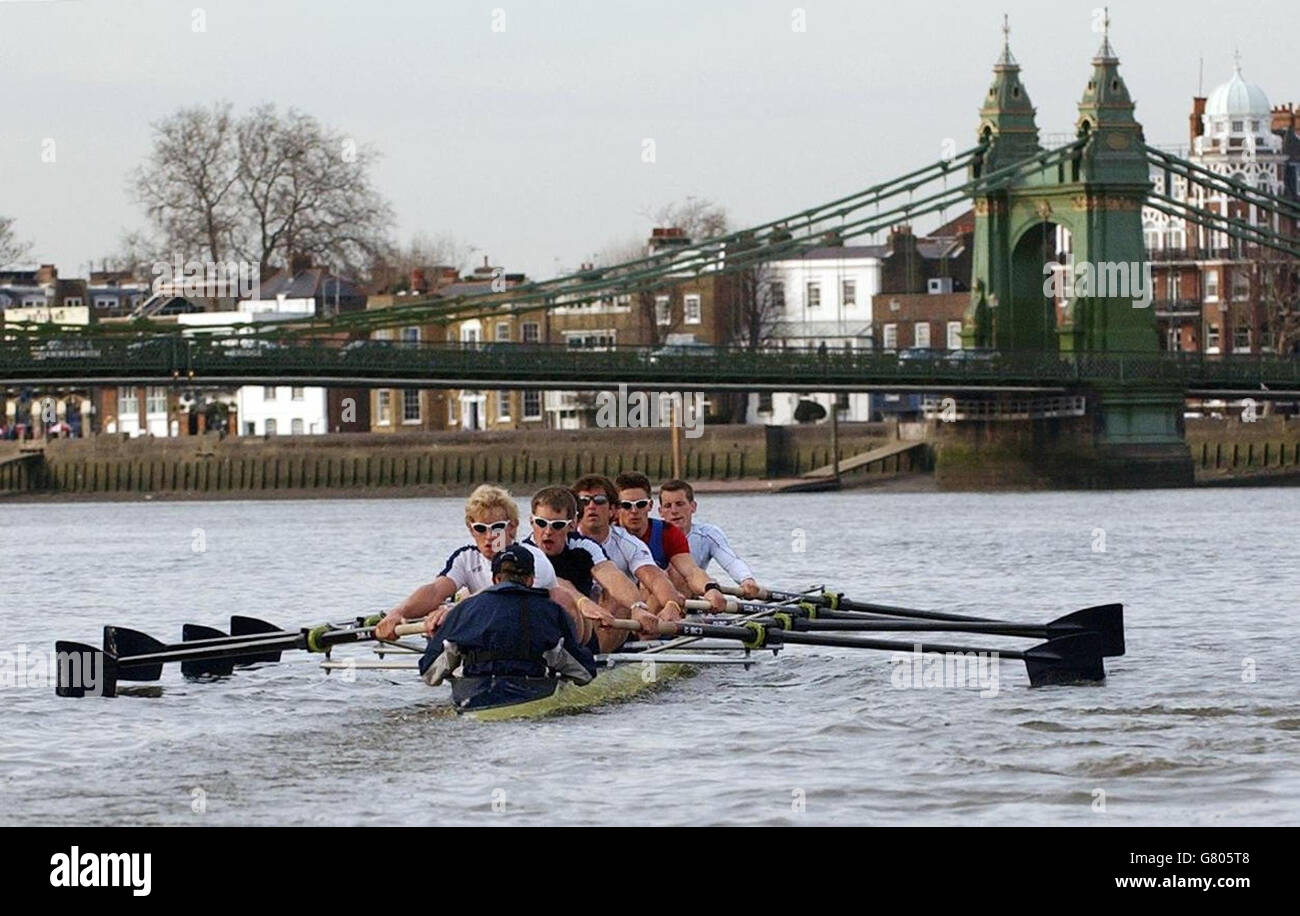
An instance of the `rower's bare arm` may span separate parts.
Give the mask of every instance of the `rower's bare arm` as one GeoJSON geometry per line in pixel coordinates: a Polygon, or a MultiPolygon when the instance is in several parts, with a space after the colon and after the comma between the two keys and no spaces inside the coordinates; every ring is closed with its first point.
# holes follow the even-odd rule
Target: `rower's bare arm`
{"type": "Polygon", "coordinates": [[[681,610],[684,606],[684,597],[672,583],[666,574],[656,566],[646,565],[636,570],[636,575],[639,580],[653,596],[662,609],[669,612],[669,617],[675,619],[681,617],[681,610]],[[670,607],[676,609],[675,614],[671,611],[670,607]]]}
{"type": "Polygon", "coordinates": [[[453,580],[445,576],[440,576],[432,582],[418,588],[404,600],[387,613],[375,630],[377,638],[388,640],[395,638],[395,629],[397,625],[406,620],[426,617],[430,613],[436,610],[449,598],[455,594],[457,587],[453,580]]]}
{"type": "Polygon", "coordinates": [[[706,589],[710,582],[708,575],[694,560],[691,555],[686,553],[674,556],[670,561],[671,566],[680,574],[687,584],[692,594],[702,597],[709,601],[715,613],[720,613],[726,610],[725,596],[717,589],[706,589]]]}
{"type": "Polygon", "coordinates": [[[565,611],[573,626],[579,642],[584,643],[589,639],[592,633],[592,623],[579,607],[579,602],[588,600],[568,583],[563,580],[557,579],[557,584],[549,590],[549,597],[565,611]]]}
{"type": "Polygon", "coordinates": [[[599,583],[604,591],[609,594],[623,607],[629,608],[641,598],[636,585],[622,573],[612,561],[604,560],[599,563],[595,564],[592,570],[593,576],[599,583]]]}

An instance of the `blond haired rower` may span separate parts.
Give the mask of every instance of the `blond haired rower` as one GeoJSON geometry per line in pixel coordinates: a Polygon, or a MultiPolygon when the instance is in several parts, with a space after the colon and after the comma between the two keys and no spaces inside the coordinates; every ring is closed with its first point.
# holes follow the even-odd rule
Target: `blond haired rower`
{"type": "MultiPolygon", "coordinates": [[[[473,595],[494,585],[491,562],[495,555],[515,542],[519,521],[518,507],[507,491],[498,486],[481,485],[471,493],[465,504],[465,523],[472,541],[449,554],[440,574],[431,582],[418,588],[408,597],[387,613],[374,632],[379,639],[394,639],[396,626],[405,620],[426,617],[426,632],[432,635],[451,609],[443,604],[463,588],[473,595]]],[[[535,555],[533,588],[548,589],[552,600],[564,607],[572,618],[580,640],[585,642],[592,635],[592,625],[576,608],[571,593],[558,587],[554,569],[544,553],[533,545],[523,545],[535,555]]]]}

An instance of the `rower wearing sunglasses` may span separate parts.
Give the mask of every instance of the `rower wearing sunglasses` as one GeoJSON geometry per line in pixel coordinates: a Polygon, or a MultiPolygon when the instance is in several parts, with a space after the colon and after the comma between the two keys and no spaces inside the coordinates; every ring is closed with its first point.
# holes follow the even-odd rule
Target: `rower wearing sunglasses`
{"type": "Polygon", "coordinates": [[[686,535],[674,525],[662,519],[651,519],[650,510],[653,503],[651,483],[645,475],[638,472],[623,472],[615,480],[619,501],[618,521],[622,528],[645,543],[659,568],[669,572],[674,582],[683,584],[692,594],[708,600],[716,614],[726,611],[726,598],[717,582],[711,581],[693,558],[686,535]]]}
{"type": "MultiPolygon", "coordinates": [[[[492,557],[515,541],[519,520],[518,508],[508,492],[497,486],[481,485],[472,492],[465,505],[465,523],[473,541],[450,554],[440,574],[431,582],[417,589],[382,619],[375,632],[378,639],[394,639],[396,626],[405,620],[422,617],[426,619],[426,631],[431,635],[444,620],[450,608],[442,606],[462,589],[474,594],[493,586],[492,557]]],[[[525,545],[535,556],[533,588],[549,590],[552,599],[568,611],[583,642],[590,637],[592,626],[576,609],[571,595],[558,587],[554,569],[544,553],[537,546],[525,545]]]]}
{"type": "Polygon", "coordinates": [[[663,620],[682,619],[684,597],[654,560],[649,550],[642,541],[613,523],[618,493],[613,482],[604,476],[592,474],[579,478],[571,488],[579,512],[577,527],[579,533],[597,542],[618,570],[641,586],[641,598],[631,606],[633,611],[650,611],[663,620]]]}
{"type": "Polygon", "coordinates": [[[643,626],[642,635],[657,639],[658,618],[644,609],[637,586],[608,558],[600,544],[576,530],[578,512],[576,498],[566,487],[546,487],[532,497],[530,523],[533,531],[522,543],[540,548],[551,562],[561,588],[571,587],[576,607],[582,615],[597,624],[593,640],[586,644],[596,653],[606,653],[616,650],[626,639],[629,631],[600,627],[616,618],[636,619],[643,626]]]}
{"type": "Polygon", "coordinates": [[[661,483],[659,494],[660,516],[680,529],[687,537],[691,554],[699,567],[707,571],[711,561],[716,560],[738,585],[743,598],[755,599],[763,592],[747,563],[735,552],[726,536],[718,526],[693,520],[698,507],[692,486],[685,480],[675,478],[661,483]]]}

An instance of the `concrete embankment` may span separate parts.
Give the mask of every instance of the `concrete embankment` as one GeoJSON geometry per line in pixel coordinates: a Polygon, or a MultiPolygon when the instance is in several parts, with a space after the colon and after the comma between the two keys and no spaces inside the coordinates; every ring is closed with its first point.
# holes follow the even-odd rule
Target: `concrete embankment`
{"type": "MultiPolygon", "coordinates": [[[[126,499],[165,498],[310,498],[350,496],[459,495],[478,483],[500,483],[522,493],[549,484],[567,484],[586,472],[614,476],[624,470],[639,470],[657,482],[672,475],[671,437],[666,429],[589,429],[577,431],[515,431],[424,433],[402,435],[344,434],[263,438],[206,436],[163,439],[99,436],[90,439],[0,443],[0,492],[15,498],[126,499]]],[[[793,427],[707,426],[699,438],[683,439],[684,474],[691,482],[764,491],[831,461],[830,429],[826,426],[793,427]]],[[[841,455],[866,451],[884,442],[889,433],[883,424],[842,424],[840,431],[841,455]]]]}

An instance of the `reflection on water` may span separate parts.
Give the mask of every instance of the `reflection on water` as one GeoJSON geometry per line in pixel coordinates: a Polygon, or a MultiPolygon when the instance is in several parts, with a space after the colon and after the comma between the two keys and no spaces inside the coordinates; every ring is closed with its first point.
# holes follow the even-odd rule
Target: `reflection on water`
{"type": "MultiPolygon", "coordinates": [[[[1300,623],[1300,581],[1293,540],[1300,489],[1117,493],[953,494],[809,494],[793,496],[701,496],[701,518],[721,524],[767,582],[789,589],[826,583],[856,598],[1038,622],[1081,607],[1116,600],[1125,602],[1129,655],[1106,661],[1109,678],[1103,686],[1029,690],[1021,664],[1004,661],[998,696],[981,698],[977,689],[895,689],[889,653],[795,647],[767,666],[707,671],[640,700],[549,721],[479,723],[430,714],[444,697],[405,672],[320,673],[317,658],[298,653],[216,682],[184,682],[176,669],[116,700],[58,700],[49,689],[5,685],[0,712],[0,823],[404,823],[1075,823],[1300,823],[1300,700],[1287,637],[1300,623]]],[[[458,500],[1,505],[7,577],[0,598],[0,650],[48,651],[57,637],[97,643],[104,623],[124,625],[175,641],[185,621],[226,628],[230,614],[247,614],[292,627],[383,610],[438,572],[445,555],[466,539],[458,500]]],[[[1020,648],[1025,641],[978,636],[962,642],[1020,648]]]]}

